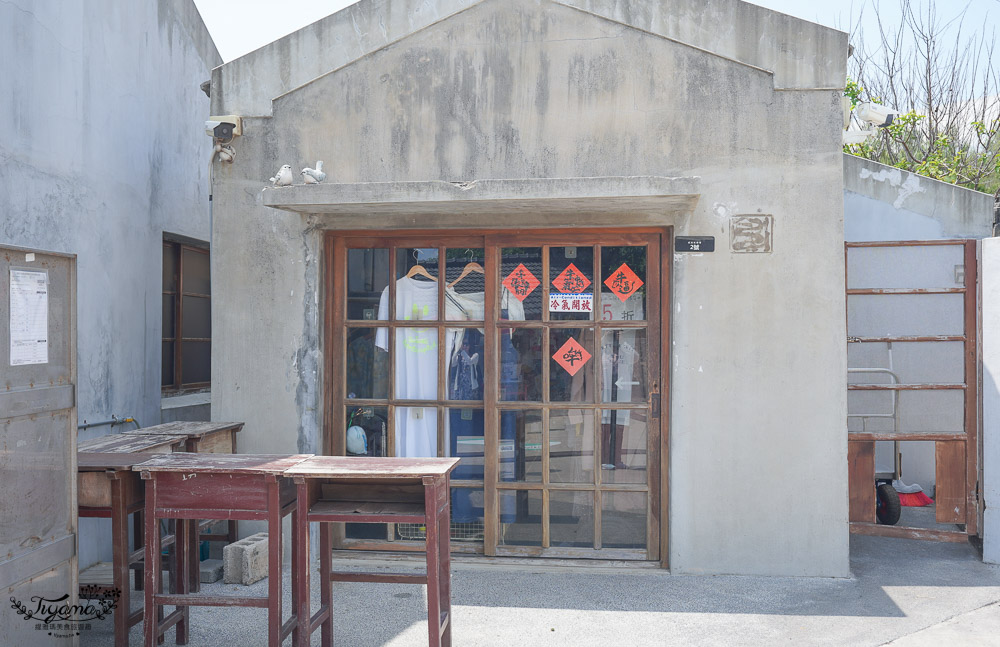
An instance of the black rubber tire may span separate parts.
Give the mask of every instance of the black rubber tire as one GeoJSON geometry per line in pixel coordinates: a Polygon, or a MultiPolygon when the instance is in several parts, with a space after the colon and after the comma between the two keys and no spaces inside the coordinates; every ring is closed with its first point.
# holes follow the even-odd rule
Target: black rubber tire
{"type": "Polygon", "coordinates": [[[886,525],[894,525],[899,521],[901,513],[901,506],[898,493],[890,484],[882,484],[877,486],[876,493],[877,497],[876,514],[878,523],[886,525]]]}

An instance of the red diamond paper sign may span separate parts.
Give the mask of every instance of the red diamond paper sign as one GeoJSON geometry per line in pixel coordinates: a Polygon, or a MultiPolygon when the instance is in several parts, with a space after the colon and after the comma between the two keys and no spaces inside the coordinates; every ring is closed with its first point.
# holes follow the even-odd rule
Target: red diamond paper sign
{"type": "Polygon", "coordinates": [[[553,355],[553,359],[561,366],[573,377],[588,361],[593,356],[578,342],[574,338],[570,337],[560,349],[553,355]]]}
{"type": "Polygon", "coordinates": [[[522,264],[519,264],[502,283],[515,298],[522,302],[541,282],[522,264]]]}
{"type": "Polygon", "coordinates": [[[580,293],[589,286],[591,282],[572,262],[552,283],[559,293],[580,293]]]}
{"type": "Polygon", "coordinates": [[[618,269],[613,272],[603,283],[623,302],[627,300],[629,296],[636,292],[644,283],[624,262],[618,269]]]}

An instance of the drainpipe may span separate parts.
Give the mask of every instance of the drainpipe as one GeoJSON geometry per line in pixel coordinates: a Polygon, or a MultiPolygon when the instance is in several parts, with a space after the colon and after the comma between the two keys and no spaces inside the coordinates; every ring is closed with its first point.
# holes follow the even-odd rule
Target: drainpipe
{"type": "Polygon", "coordinates": [[[123,425],[129,423],[134,423],[137,429],[141,428],[140,423],[132,417],[119,418],[112,413],[112,418],[109,420],[91,423],[88,423],[85,419],[83,424],[78,425],[78,430],[82,430],[95,427],[110,425],[112,428],[117,425],[123,425]]]}

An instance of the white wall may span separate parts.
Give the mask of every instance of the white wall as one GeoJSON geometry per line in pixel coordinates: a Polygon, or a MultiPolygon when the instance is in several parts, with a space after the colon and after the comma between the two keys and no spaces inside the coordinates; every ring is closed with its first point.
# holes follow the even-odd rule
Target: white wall
{"type": "Polygon", "coordinates": [[[984,514],[982,531],[984,561],[1000,565],[1000,238],[987,238],[982,241],[981,262],[982,309],[982,383],[983,418],[982,427],[983,461],[982,465],[984,514]]]}
{"type": "MultiPolygon", "coordinates": [[[[117,0],[14,0],[0,5],[0,242],[78,255],[78,421],[104,421],[113,415],[133,416],[146,426],[160,423],[161,264],[163,231],[209,240],[207,159],[211,141],[202,132],[210,101],[198,87],[221,60],[191,0],[149,0],[122,2],[117,0]]],[[[81,520],[81,567],[110,554],[110,541],[88,541],[88,537],[110,536],[106,522],[88,519],[81,520]]],[[[110,432],[108,426],[82,431],[81,440],[110,432]]]]}

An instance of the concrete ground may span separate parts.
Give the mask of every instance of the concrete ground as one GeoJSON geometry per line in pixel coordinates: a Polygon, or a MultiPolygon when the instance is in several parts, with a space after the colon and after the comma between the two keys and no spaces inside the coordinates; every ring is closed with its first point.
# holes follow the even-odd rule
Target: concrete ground
{"type": "MultiPolygon", "coordinates": [[[[972,545],[851,536],[851,579],[670,575],[661,571],[547,566],[499,566],[460,562],[453,565],[454,644],[458,647],[561,645],[603,647],[633,645],[891,645],[895,647],[1000,645],[1000,567],[984,565],[972,545]]],[[[347,646],[406,646],[427,644],[424,587],[415,585],[335,584],[335,644],[347,646]]],[[[192,607],[191,647],[252,646],[267,644],[264,610],[192,607]]],[[[114,645],[110,620],[96,623],[81,635],[81,647],[114,645]]],[[[266,580],[248,587],[218,583],[203,586],[203,593],[266,595],[266,580]]],[[[141,624],[132,629],[131,644],[142,645],[141,624]]],[[[380,568],[400,570],[400,566],[376,562],[380,568]]],[[[287,575],[285,582],[286,617],[289,598],[287,575]]],[[[171,630],[164,645],[174,644],[171,630]]],[[[319,645],[318,630],[311,644],[319,645]]]]}

